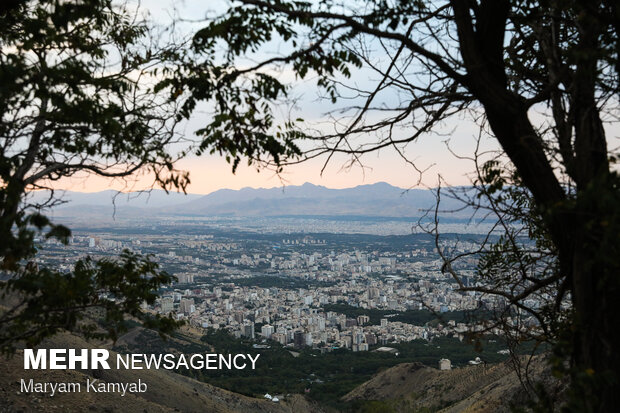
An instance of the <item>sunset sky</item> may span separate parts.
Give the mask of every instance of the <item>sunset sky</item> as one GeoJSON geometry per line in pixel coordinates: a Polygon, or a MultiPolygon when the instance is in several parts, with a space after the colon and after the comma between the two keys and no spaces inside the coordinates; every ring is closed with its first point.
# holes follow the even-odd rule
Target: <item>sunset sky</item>
{"type": "MultiPolygon", "coordinates": [[[[245,187],[272,187],[286,185],[300,185],[307,182],[332,188],[343,188],[379,182],[387,182],[397,187],[408,188],[416,186],[420,175],[412,166],[408,164],[393,150],[388,149],[373,154],[369,154],[362,158],[364,168],[356,165],[349,169],[343,169],[348,157],[333,157],[321,176],[321,170],[326,159],[325,157],[300,164],[286,167],[281,177],[268,170],[257,172],[255,167],[249,167],[242,163],[234,175],[230,166],[223,158],[216,155],[191,156],[178,162],[176,166],[180,169],[189,171],[191,182],[188,193],[205,194],[222,188],[237,189],[245,187]]],[[[446,147],[445,136],[429,135],[408,146],[406,156],[422,169],[430,167],[423,175],[420,186],[436,186],[439,173],[451,185],[461,185],[469,183],[466,173],[471,172],[473,168],[471,161],[457,159],[446,147]]],[[[81,175],[61,182],[56,186],[63,189],[82,192],[94,192],[109,189],[127,191],[143,189],[152,183],[152,177],[141,176],[127,182],[81,175]]],[[[470,153],[475,141],[475,126],[461,123],[452,136],[450,146],[453,150],[465,154],[470,153]]]]}

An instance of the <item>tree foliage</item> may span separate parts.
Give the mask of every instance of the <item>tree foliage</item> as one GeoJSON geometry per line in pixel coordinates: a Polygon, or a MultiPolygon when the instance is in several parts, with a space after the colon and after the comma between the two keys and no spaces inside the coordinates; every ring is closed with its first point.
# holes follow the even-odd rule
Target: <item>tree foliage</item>
{"type": "Polygon", "coordinates": [[[5,296],[12,297],[10,310],[0,315],[0,322],[3,326],[0,336],[1,350],[6,353],[12,352],[15,342],[22,342],[29,346],[37,345],[45,338],[63,330],[76,332],[88,339],[115,339],[127,329],[126,317],[130,316],[142,322],[145,327],[150,327],[165,333],[171,332],[178,324],[171,318],[162,318],[143,312],[142,304],[153,304],[158,296],[158,287],[172,281],[172,277],[158,270],[156,264],[147,257],[140,257],[126,249],[117,260],[94,260],[90,258],[78,260],[73,271],[69,273],[62,273],[50,268],[25,269],[6,282],[2,292],[5,296]]]}
{"type": "Polygon", "coordinates": [[[56,238],[66,243],[70,235],[69,228],[52,223],[45,215],[45,209],[60,202],[53,190],[54,181],[81,173],[121,179],[148,172],[153,174],[155,182],[165,189],[184,189],[188,182],[187,174],[174,169],[170,145],[178,141],[176,104],[153,92],[157,68],[175,53],[173,46],[162,47],[156,43],[150,29],[135,11],[107,0],[93,0],[61,2],[50,1],[20,1],[3,4],[0,17],[0,115],[0,248],[3,303],[6,311],[0,316],[0,345],[2,352],[10,353],[19,339],[33,346],[47,336],[61,330],[79,330],[89,337],[115,337],[125,326],[123,315],[131,315],[166,333],[177,324],[170,318],[152,317],[142,311],[142,302],[152,302],[159,287],[173,278],[161,271],[151,259],[125,252],[116,260],[95,261],[89,258],[78,261],[70,273],[39,265],[36,256],[39,239],[56,238]],[[29,192],[46,188],[51,196],[45,204],[31,204],[29,192]]]}

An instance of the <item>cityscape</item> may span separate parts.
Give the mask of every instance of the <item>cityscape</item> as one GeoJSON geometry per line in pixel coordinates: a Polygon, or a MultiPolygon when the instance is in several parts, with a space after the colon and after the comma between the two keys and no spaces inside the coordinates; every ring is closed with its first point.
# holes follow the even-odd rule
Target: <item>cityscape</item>
{"type": "MultiPolygon", "coordinates": [[[[436,251],[434,238],[427,234],[391,235],[363,234],[366,222],[350,220],[343,227],[358,233],[340,233],[337,218],[331,218],[332,233],[280,232],[266,218],[265,225],[252,232],[241,219],[233,226],[230,219],[210,218],[206,220],[168,217],[156,225],[149,225],[149,220],[118,220],[113,228],[104,224],[87,229],[78,224],[67,246],[51,239],[45,242],[37,256],[40,265],[52,265],[69,272],[77,258],[89,255],[95,258],[115,257],[124,249],[149,256],[178,281],[162,290],[156,303],[146,310],[164,315],[171,314],[199,329],[224,329],[235,337],[255,339],[258,346],[276,344],[297,350],[307,347],[325,352],[341,349],[353,351],[396,351],[388,345],[445,336],[464,338],[465,333],[483,329],[484,321],[480,316],[502,307],[502,301],[496,296],[460,291],[452,276],[441,271],[442,262],[436,251]]],[[[457,241],[455,253],[476,249],[479,240],[475,234],[447,234],[442,241],[442,248],[457,241]]],[[[475,284],[476,257],[459,261],[459,271],[466,286],[475,284]]],[[[321,228],[328,226],[323,219],[321,228]]]]}

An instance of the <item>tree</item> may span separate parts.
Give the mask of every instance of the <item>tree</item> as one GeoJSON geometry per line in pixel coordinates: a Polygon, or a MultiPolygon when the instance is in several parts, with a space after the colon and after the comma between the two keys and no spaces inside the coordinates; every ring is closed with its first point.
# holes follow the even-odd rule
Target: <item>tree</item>
{"type": "Polygon", "coordinates": [[[139,172],[152,172],[156,183],[165,189],[184,189],[188,181],[188,175],[174,169],[170,145],[178,141],[176,104],[153,92],[152,84],[167,57],[174,54],[174,46],[161,47],[154,41],[149,28],[137,13],[106,0],[88,0],[77,2],[19,1],[3,3],[0,19],[3,28],[0,37],[0,137],[0,276],[4,310],[0,316],[0,351],[11,354],[19,340],[31,346],[61,330],[79,331],[87,337],[115,337],[126,328],[125,316],[130,315],[165,333],[179,324],[170,317],[151,316],[142,310],[142,302],[153,303],[161,286],[174,278],[160,270],[150,257],[142,257],[127,251],[115,260],[81,259],[69,273],[37,264],[38,239],[56,238],[66,243],[70,235],[69,229],[53,223],[44,215],[46,208],[61,202],[54,193],[54,181],[80,173],[88,173],[113,179],[129,179],[139,172]],[[48,189],[49,201],[43,204],[31,203],[30,192],[48,189]]]}
{"type": "MultiPolygon", "coordinates": [[[[399,150],[422,135],[436,130],[447,118],[471,114],[498,142],[511,170],[510,183],[518,185],[531,202],[524,203],[535,229],[546,240],[557,261],[557,270],[528,277],[527,287],[517,285],[507,299],[515,306],[534,294],[553,285],[557,301],[570,300],[572,313],[566,333],[569,344],[563,355],[570,359],[573,391],[581,395],[572,401],[579,411],[611,411],[620,404],[620,342],[614,328],[620,324],[620,312],[615,304],[620,288],[618,249],[620,245],[620,191],[604,123],[617,124],[620,68],[620,6],[611,0],[454,0],[434,2],[396,0],[336,2],[238,0],[194,35],[191,51],[176,77],[161,84],[185,92],[184,112],[187,116],[200,101],[212,102],[214,115],[198,133],[204,135],[202,150],[230,151],[234,168],[245,155],[252,162],[273,163],[279,168],[300,155],[303,160],[326,154],[347,153],[356,163],[363,154],[389,146],[399,150]],[[310,132],[301,119],[276,122],[274,106],[290,97],[293,89],[273,72],[284,67],[291,69],[300,80],[312,75],[331,102],[351,101],[334,124],[334,133],[310,132]],[[374,72],[379,79],[370,87],[345,81],[354,69],[374,72]],[[282,42],[276,54],[269,45],[276,40],[282,42]],[[302,140],[314,143],[310,149],[300,150],[302,140]]],[[[491,194],[507,182],[502,163],[487,164],[481,185],[491,194]]]]}

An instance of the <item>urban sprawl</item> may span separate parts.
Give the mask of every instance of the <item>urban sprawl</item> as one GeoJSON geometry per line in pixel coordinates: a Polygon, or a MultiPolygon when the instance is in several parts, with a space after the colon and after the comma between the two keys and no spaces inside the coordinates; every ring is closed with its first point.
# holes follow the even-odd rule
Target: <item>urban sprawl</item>
{"type": "MultiPolygon", "coordinates": [[[[307,346],[327,352],[336,349],[393,351],[388,344],[447,335],[462,337],[465,332],[483,328],[483,321],[444,320],[441,315],[459,311],[466,312],[482,308],[495,309],[503,304],[494,297],[472,292],[460,292],[451,276],[441,272],[442,262],[437,255],[434,240],[427,236],[387,236],[355,234],[328,234],[243,232],[225,223],[221,225],[173,222],[157,227],[144,223],[128,222],[113,228],[98,227],[92,230],[82,228],[76,231],[67,246],[52,240],[45,241],[38,257],[40,265],[51,265],[69,271],[77,258],[88,255],[99,258],[116,256],[123,248],[149,255],[178,280],[171,286],[163,290],[155,305],[145,307],[149,311],[176,316],[199,328],[225,329],[235,336],[256,339],[259,347],[274,342],[297,349],[307,346]],[[414,311],[427,311],[436,315],[438,322],[412,323],[401,321],[399,316],[414,311]],[[377,320],[356,310],[376,310],[380,316],[377,320]]],[[[458,269],[467,285],[475,283],[474,272],[476,261],[474,257],[461,261],[458,269]]],[[[456,253],[475,249],[475,242],[461,239],[454,248],[456,253]]]]}

